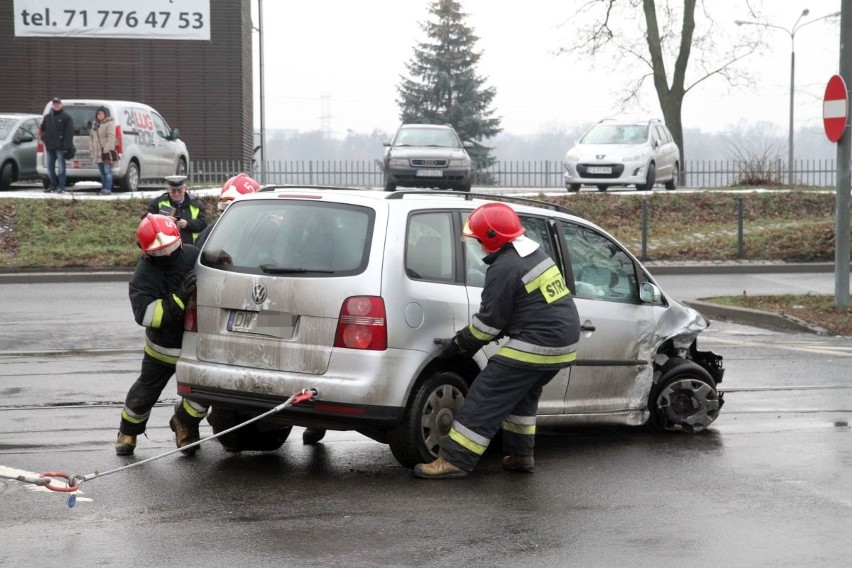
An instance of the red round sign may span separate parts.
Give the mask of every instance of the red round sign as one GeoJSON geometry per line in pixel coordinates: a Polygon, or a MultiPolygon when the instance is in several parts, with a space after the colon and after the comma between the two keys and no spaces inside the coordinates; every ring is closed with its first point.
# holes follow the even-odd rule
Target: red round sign
{"type": "Polygon", "coordinates": [[[824,129],[828,138],[831,142],[838,142],[843,135],[846,129],[847,119],[847,100],[848,96],[845,82],[840,75],[833,75],[828,82],[824,95],[823,112],[824,129]]]}

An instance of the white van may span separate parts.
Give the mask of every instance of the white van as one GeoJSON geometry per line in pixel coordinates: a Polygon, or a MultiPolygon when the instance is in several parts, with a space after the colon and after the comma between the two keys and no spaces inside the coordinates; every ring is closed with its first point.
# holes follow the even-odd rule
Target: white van
{"type": "MultiPolygon", "coordinates": [[[[104,105],[115,120],[116,128],[116,149],[121,159],[113,165],[114,187],[126,191],[136,191],[141,180],[160,180],[169,175],[186,175],[189,162],[189,155],[186,146],[179,136],[179,130],[171,127],[155,109],[143,103],[124,101],[85,99],[63,99],[63,108],[73,119],[76,156],[66,162],[66,178],[69,186],[79,181],[100,181],[100,173],[90,151],[90,132],[98,108],[104,105]]],[[[39,138],[37,153],[38,172],[45,187],[49,186],[44,145],[39,138]]],[[[52,111],[52,103],[48,100],[43,115],[52,111]]]]}

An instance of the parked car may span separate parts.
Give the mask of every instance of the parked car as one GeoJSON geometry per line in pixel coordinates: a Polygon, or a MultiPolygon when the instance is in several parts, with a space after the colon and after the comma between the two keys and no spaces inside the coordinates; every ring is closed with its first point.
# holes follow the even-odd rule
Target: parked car
{"type": "Polygon", "coordinates": [[[398,186],[447,189],[469,192],[471,188],[472,176],[472,162],[465,148],[473,147],[471,142],[462,142],[451,125],[414,124],[402,124],[391,140],[383,143],[386,148],[383,162],[385,191],[394,191],[398,186]]]}
{"type": "Polygon", "coordinates": [[[635,185],[637,190],[650,191],[656,183],[663,183],[668,190],[676,190],[680,169],[680,157],[679,150],[667,127],[660,120],[630,121],[605,119],[599,122],[586,131],[566,154],[563,161],[563,174],[566,187],[570,192],[577,192],[582,185],[594,185],[601,191],[606,191],[608,187],[635,185]]]}
{"type": "MultiPolygon", "coordinates": [[[[159,180],[171,175],[186,175],[189,162],[189,154],[177,128],[171,128],[162,115],[153,108],[143,103],[124,101],[89,99],[63,100],[64,110],[71,115],[74,123],[74,143],[76,150],[75,158],[67,162],[66,175],[69,185],[82,181],[100,181],[101,177],[94,158],[90,152],[90,133],[97,108],[104,105],[116,123],[116,150],[121,159],[113,164],[113,179],[116,187],[125,191],[136,191],[143,180],[159,180]]],[[[49,185],[43,142],[39,140],[37,161],[38,169],[45,187],[49,185]]],[[[52,109],[49,101],[45,107],[45,115],[52,109]]]]}
{"type": "Polygon", "coordinates": [[[21,180],[35,179],[39,177],[36,167],[38,129],[41,117],[37,115],[18,113],[2,113],[0,117],[0,189],[8,189],[13,182],[21,180]]]}
{"type": "MultiPolygon", "coordinates": [[[[221,216],[203,247],[196,268],[198,288],[186,313],[185,335],[176,373],[179,394],[212,406],[209,421],[217,433],[271,410],[300,389],[317,388],[317,399],[288,408],[219,438],[228,450],[275,450],[284,443],[293,425],[324,429],[354,430],[388,445],[398,461],[407,467],[436,458],[440,437],[447,434],[473,379],[499,345],[490,343],[472,358],[436,359],[435,337],[450,337],[478,311],[486,270],[478,244],[459,237],[466,216],[489,196],[425,191],[386,192],[350,189],[278,188],[270,186],[234,202],[221,216]]],[[[575,297],[583,328],[575,366],[561,371],[545,388],[538,409],[539,427],[608,424],[640,426],[648,423],[660,431],[701,432],[717,418],[723,400],[716,386],[723,379],[722,357],[697,348],[697,335],[710,324],[700,313],[668,296],[635,257],[604,230],[558,206],[526,199],[500,198],[516,209],[529,237],[539,242],[560,266],[575,297]]]]}

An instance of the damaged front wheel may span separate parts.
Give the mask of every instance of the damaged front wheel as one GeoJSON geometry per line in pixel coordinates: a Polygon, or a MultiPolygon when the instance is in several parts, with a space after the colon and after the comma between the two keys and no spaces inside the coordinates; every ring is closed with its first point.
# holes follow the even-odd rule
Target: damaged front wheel
{"type": "Polygon", "coordinates": [[[663,368],[659,379],[652,389],[649,398],[650,424],[656,431],[682,431],[690,433],[697,433],[708,427],[718,416],[723,401],[716,389],[716,383],[708,372],[698,364],[685,359],[672,358],[663,368]]]}

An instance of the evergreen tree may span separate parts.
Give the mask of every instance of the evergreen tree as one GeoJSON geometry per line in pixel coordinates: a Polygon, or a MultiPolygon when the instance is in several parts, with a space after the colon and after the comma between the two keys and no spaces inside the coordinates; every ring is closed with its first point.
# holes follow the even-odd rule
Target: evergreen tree
{"type": "Polygon", "coordinates": [[[429,40],[416,44],[413,59],[406,65],[411,78],[401,77],[397,102],[401,109],[400,118],[403,123],[451,124],[461,138],[475,143],[469,151],[476,170],[487,168],[495,161],[490,149],[481,143],[501,132],[499,117],[493,117],[493,110],[489,108],[496,93],[495,87],[484,87],[485,79],[476,73],[476,66],[482,54],[474,48],[478,38],[464,22],[466,15],[462,12],[460,3],[454,0],[435,0],[430,6],[429,11],[434,20],[421,25],[429,40]]]}

